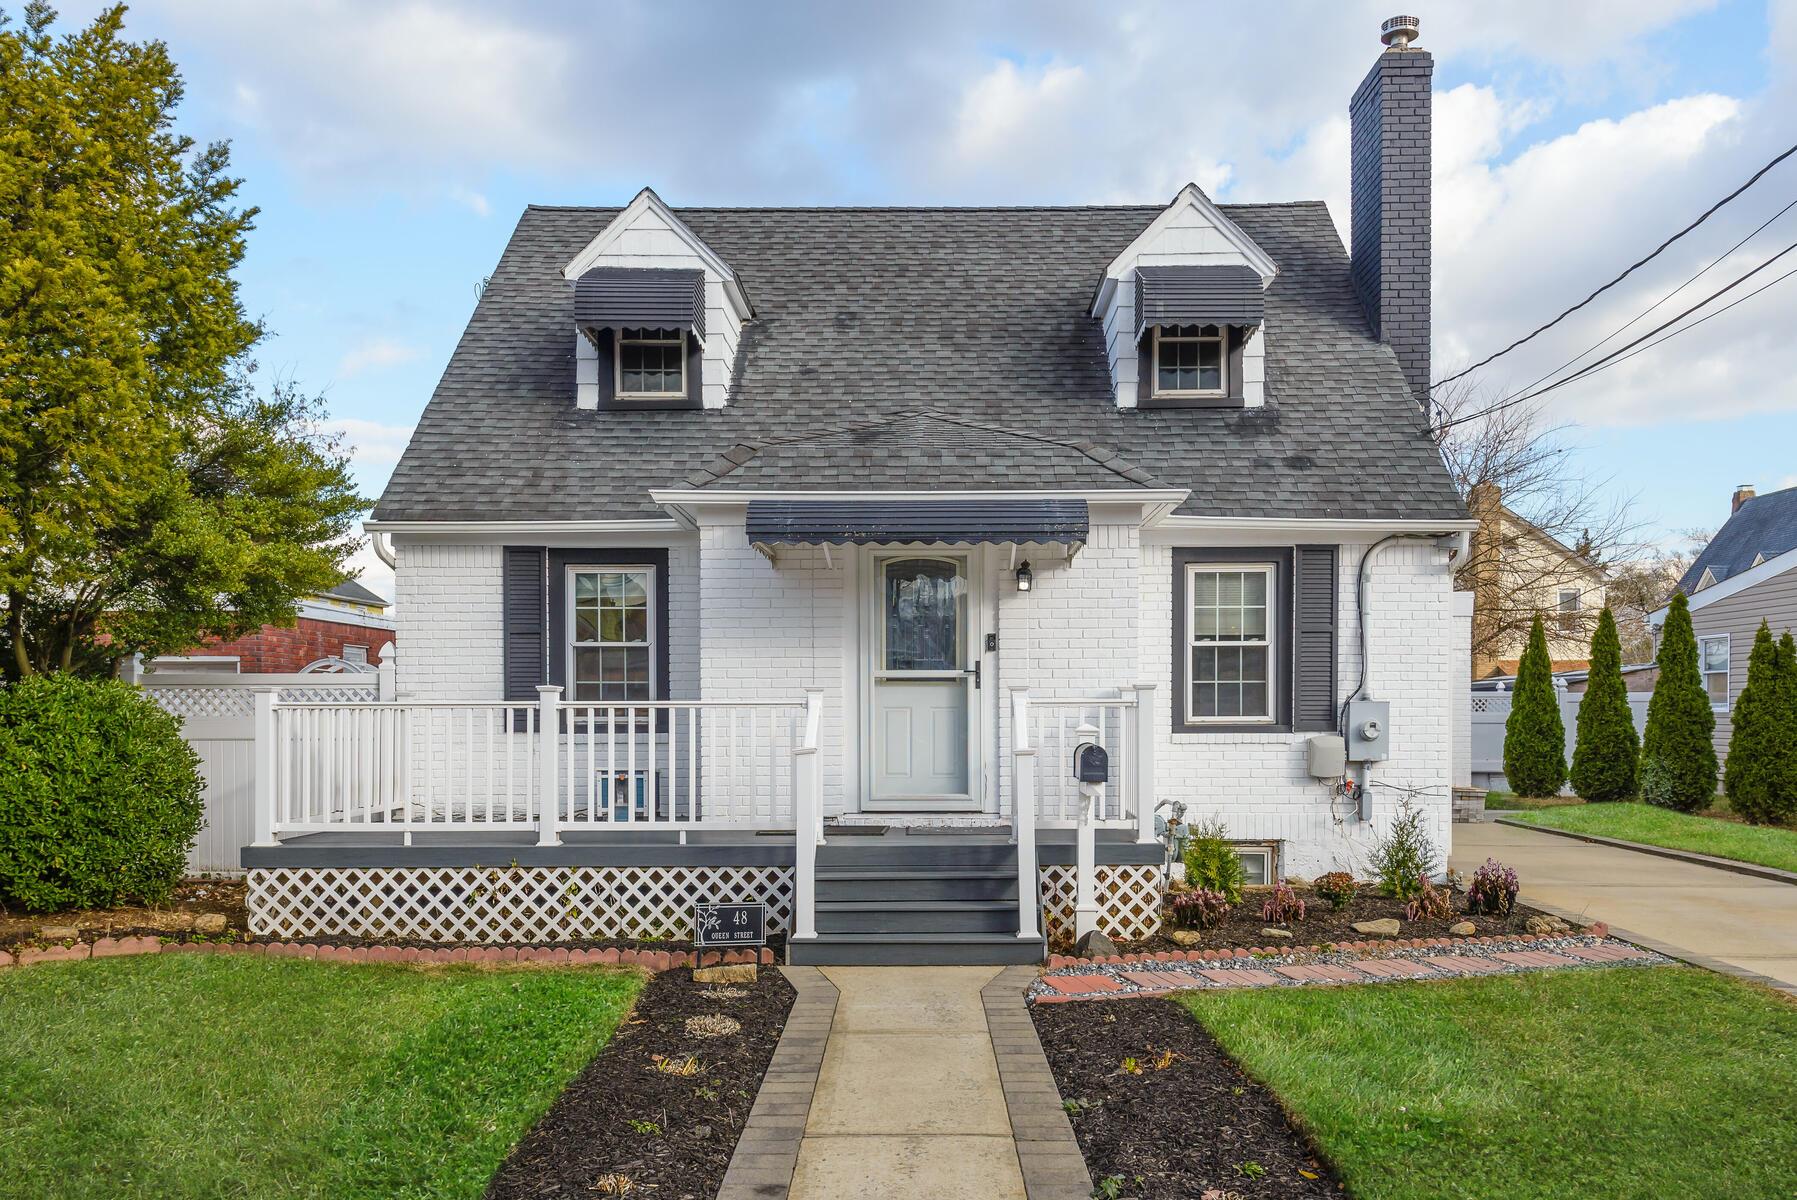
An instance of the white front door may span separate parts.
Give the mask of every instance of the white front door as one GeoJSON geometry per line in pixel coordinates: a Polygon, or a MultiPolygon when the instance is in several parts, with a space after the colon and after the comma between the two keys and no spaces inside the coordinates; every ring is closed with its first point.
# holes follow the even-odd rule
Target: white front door
{"type": "Polygon", "coordinates": [[[967,809],[975,807],[972,725],[976,715],[973,694],[977,679],[968,562],[964,556],[909,553],[874,558],[871,634],[871,807],[887,809],[967,809]]]}

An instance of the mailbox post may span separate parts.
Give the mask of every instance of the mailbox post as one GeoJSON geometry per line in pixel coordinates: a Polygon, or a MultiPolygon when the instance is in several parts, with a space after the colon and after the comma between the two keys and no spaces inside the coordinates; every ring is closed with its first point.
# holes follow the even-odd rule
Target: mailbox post
{"type": "Polygon", "coordinates": [[[1077,740],[1071,767],[1082,797],[1076,831],[1076,868],[1075,933],[1076,939],[1096,930],[1100,911],[1096,896],[1095,829],[1093,822],[1097,813],[1101,812],[1105,787],[1109,778],[1108,752],[1096,740],[1100,730],[1088,722],[1082,722],[1075,730],[1077,740]]]}

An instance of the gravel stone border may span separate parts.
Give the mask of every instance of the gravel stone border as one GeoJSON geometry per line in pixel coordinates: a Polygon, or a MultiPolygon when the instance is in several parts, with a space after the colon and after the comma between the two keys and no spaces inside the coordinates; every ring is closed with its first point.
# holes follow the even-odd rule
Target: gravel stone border
{"type": "Polygon", "coordinates": [[[838,990],[816,967],[798,966],[779,968],[798,993],[719,1190],[716,1200],[777,1200],[788,1197],[838,1000],[838,990]]]}

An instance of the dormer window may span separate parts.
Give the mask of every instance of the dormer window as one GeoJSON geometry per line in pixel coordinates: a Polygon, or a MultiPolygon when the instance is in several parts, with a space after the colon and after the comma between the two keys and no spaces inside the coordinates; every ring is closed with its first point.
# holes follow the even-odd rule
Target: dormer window
{"type": "Polygon", "coordinates": [[[670,399],[687,397],[685,366],[687,356],[685,331],[681,329],[624,328],[620,332],[616,357],[616,396],[622,399],[670,399]]]}
{"type": "Polygon", "coordinates": [[[1228,396],[1228,361],[1226,328],[1215,325],[1178,325],[1154,328],[1152,362],[1155,366],[1154,397],[1228,396]]]}

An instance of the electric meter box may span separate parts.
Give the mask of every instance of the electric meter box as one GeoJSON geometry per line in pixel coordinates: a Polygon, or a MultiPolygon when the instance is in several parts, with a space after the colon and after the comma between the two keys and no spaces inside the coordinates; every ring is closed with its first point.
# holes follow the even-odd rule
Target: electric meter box
{"type": "Polygon", "coordinates": [[[1354,762],[1382,761],[1389,757],[1390,733],[1390,707],[1388,702],[1357,699],[1348,703],[1346,728],[1348,760],[1354,762]]]}
{"type": "Polygon", "coordinates": [[[1311,777],[1319,779],[1335,779],[1346,775],[1345,742],[1339,734],[1316,735],[1307,740],[1308,773],[1311,777]]]}

